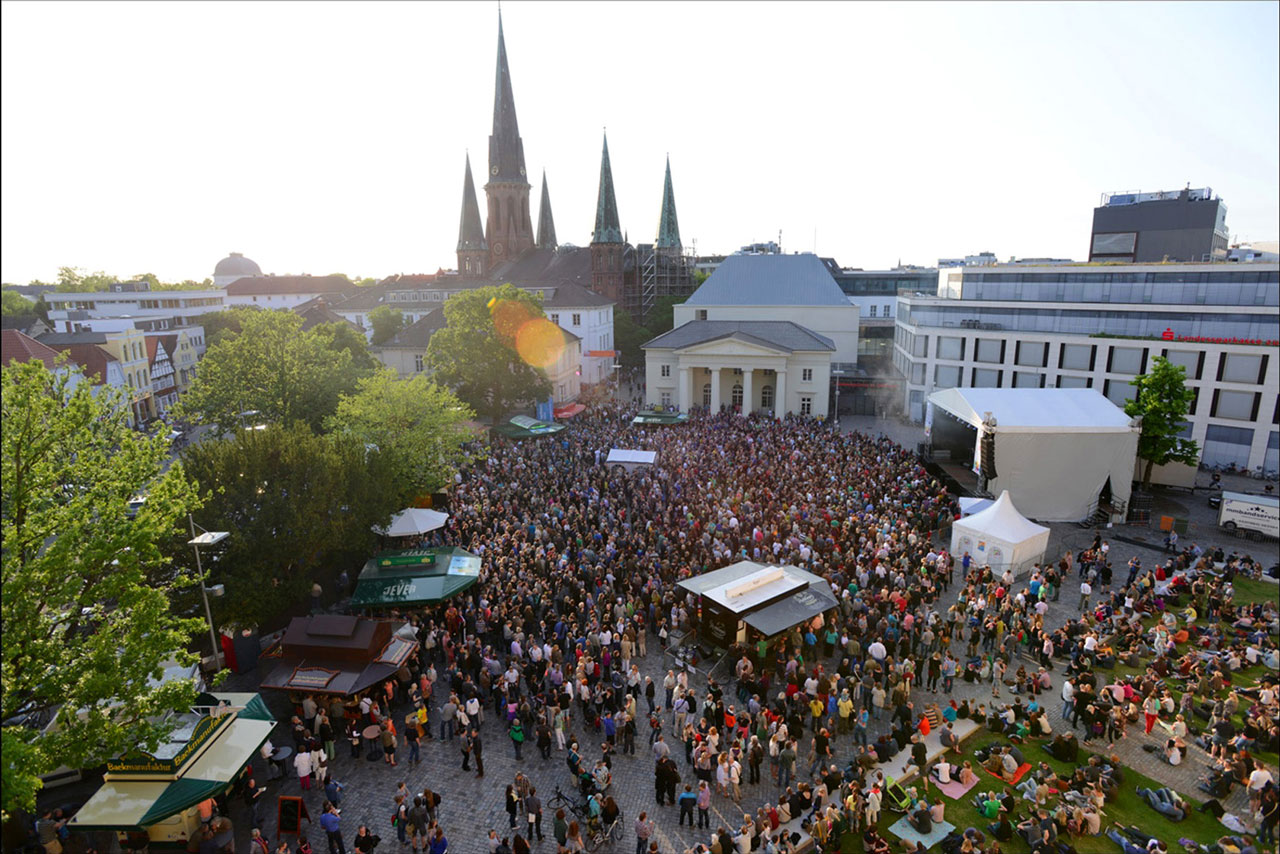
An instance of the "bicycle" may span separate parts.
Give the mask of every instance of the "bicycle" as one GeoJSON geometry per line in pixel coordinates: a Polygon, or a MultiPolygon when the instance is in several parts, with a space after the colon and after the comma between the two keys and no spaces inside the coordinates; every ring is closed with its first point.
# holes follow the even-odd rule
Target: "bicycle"
{"type": "Polygon", "coordinates": [[[566,809],[576,817],[585,821],[588,817],[586,805],[584,801],[574,799],[566,795],[557,784],[555,788],[553,796],[549,801],[548,806],[553,812],[562,807],[566,809]]]}
{"type": "Polygon", "coordinates": [[[615,842],[620,841],[623,836],[623,824],[622,813],[620,810],[618,816],[606,826],[598,819],[594,820],[594,826],[591,820],[588,820],[589,835],[585,841],[589,851],[595,851],[605,844],[611,845],[615,842]]]}

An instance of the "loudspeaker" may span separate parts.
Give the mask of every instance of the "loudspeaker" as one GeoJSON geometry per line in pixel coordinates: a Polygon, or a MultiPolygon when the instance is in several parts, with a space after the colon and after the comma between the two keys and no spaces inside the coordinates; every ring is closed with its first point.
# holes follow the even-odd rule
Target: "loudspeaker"
{"type": "Polygon", "coordinates": [[[980,441],[980,469],[984,478],[991,480],[998,478],[995,466],[995,460],[994,433],[984,432],[980,441]]]}

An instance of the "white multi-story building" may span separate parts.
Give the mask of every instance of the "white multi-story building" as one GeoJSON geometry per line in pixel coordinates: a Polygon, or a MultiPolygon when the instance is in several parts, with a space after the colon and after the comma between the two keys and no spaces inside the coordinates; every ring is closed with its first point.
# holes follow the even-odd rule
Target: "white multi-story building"
{"type": "Polygon", "coordinates": [[[74,332],[90,329],[83,321],[109,319],[130,319],[140,328],[156,332],[185,326],[200,315],[221,310],[225,307],[226,291],[222,289],[152,291],[147,281],[113,284],[109,290],[93,292],[51,292],[44,294],[50,324],[57,332],[74,332]]]}
{"type": "Polygon", "coordinates": [[[1275,263],[1213,264],[1101,264],[1034,267],[1005,265],[940,269],[938,296],[899,295],[893,361],[905,379],[905,407],[912,420],[923,420],[925,399],[932,391],[955,387],[1095,387],[1119,406],[1132,395],[1131,379],[1147,370],[1156,355],[1186,367],[1187,384],[1197,393],[1184,434],[1200,443],[1204,464],[1229,464],[1273,471],[1280,467],[1280,371],[1276,349],[1280,342],[1280,266],[1275,263]]]}

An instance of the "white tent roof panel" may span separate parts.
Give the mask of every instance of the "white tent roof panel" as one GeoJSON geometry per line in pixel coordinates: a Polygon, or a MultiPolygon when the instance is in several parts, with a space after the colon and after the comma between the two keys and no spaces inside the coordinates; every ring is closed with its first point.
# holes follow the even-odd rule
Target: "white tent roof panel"
{"type": "Polygon", "coordinates": [[[1095,389],[1048,389],[952,388],[935,392],[928,397],[931,403],[975,427],[981,427],[985,413],[990,412],[995,417],[997,431],[1032,432],[1087,432],[1092,433],[1131,432],[1130,416],[1095,389]]]}
{"type": "Polygon", "coordinates": [[[657,455],[655,451],[619,449],[615,448],[610,450],[607,459],[607,464],[622,463],[632,463],[654,465],[657,455]]]}
{"type": "Polygon", "coordinates": [[[389,526],[385,529],[374,528],[375,532],[390,537],[398,537],[413,536],[429,532],[444,526],[448,518],[448,514],[426,508],[407,508],[394,516],[389,526]]]}

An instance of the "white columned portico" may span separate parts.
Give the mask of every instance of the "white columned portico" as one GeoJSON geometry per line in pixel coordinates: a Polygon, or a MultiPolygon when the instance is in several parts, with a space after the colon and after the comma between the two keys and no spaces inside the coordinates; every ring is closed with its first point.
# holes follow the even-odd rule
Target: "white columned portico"
{"type": "Polygon", "coordinates": [[[678,405],[681,412],[688,412],[692,405],[691,378],[691,368],[688,366],[680,366],[678,378],[678,405]]]}
{"type": "Polygon", "coordinates": [[[788,404],[786,394],[786,385],[787,371],[784,367],[776,370],[775,393],[775,403],[773,408],[776,416],[780,416],[785,415],[788,410],[788,404]]]}
{"type": "Polygon", "coordinates": [[[711,376],[711,401],[710,412],[715,413],[719,411],[722,402],[721,393],[721,370],[718,366],[710,368],[711,376]]]}
{"type": "Polygon", "coordinates": [[[743,395],[743,403],[741,409],[741,414],[745,416],[749,415],[754,408],[753,387],[753,368],[747,367],[743,369],[742,379],[743,395]]]}

